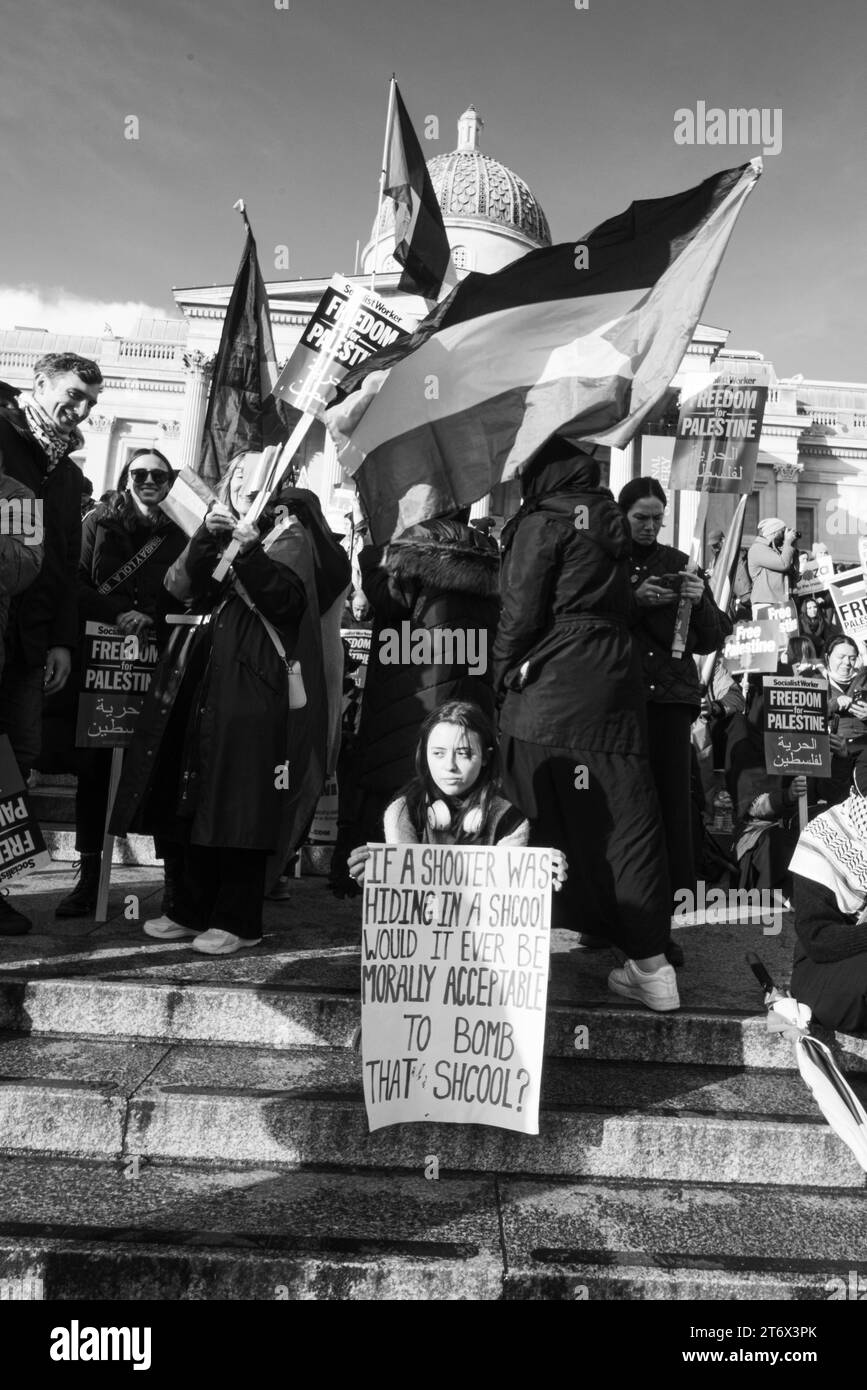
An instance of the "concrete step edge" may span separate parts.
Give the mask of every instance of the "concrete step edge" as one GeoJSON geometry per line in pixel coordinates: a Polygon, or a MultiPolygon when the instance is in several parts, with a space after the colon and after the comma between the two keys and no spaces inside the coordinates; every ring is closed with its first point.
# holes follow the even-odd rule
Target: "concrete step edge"
{"type": "MultiPolygon", "coordinates": [[[[864,1280],[857,1269],[749,1268],[675,1263],[666,1268],[639,1263],[587,1262],[560,1269],[518,1265],[505,1269],[495,1253],[480,1251],[470,1257],[426,1252],[270,1250],[234,1244],[223,1246],[134,1240],[100,1241],[28,1237],[0,1238],[0,1285],[6,1285],[6,1297],[44,1301],[72,1299],[203,1300],[345,1301],[378,1299],[604,1301],[674,1300],[681,1301],[757,1300],[818,1301],[858,1296],[864,1280]]],[[[695,1345],[701,1351],[725,1344],[701,1341],[695,1345]]],[[[806,1313],[798,1322],[799,1327],[810,1327],[806,1313]]]]}
{"type": "MultiPolygon", "coordinates": [[[[362,1017],[358,995],[326,988],[170,981],[26,976],[10,972],[0,976],[0,1029],[31,1034],[112,1038],[118,1041],[142,1040],[284,1047],[303,1045],[349,1046],[362,1017]],[[128,1012],[135,1017],[135,1029],[129,1026],[128,1012]]],[[[633,1060],[651,1064],[699,1063],[763,1070],[795,1070],[794,1048],[782,1035],[769,1033],[764,1017],[695,1011],[660,1017],[624,1006],[552,1004],[548,1005],[545,1054],[579,1060],[633,1060]]],[[[857,1074],[867,1072],[867,1040],[836,1036],[845,1070],[857,1074]]]]}
{"type": "Polygon", "coordinates": [[[654,1178],[695,1183],[711,1172],[721,1181],[864,1189],[865,1175],[849,1151],[818,1117],[758,1119],[735,1115],[542,1109],[540,1136],[524,1136],[491,1127],[467,1125],[403,1124],[368,1133],[364,1103],[341,1096],[298,1096],[265,1092],[218,1093],[168,1087],[127,1097],[84,1086],[10,1081],[0,1088],[0,1154],[17,1155],[27,1152],[112,1158],[142,1157],[205,1163],[293,1166],[323,1162],[372,1168],[404,1167],[421,1171],[430,1155],[446,1170],[609,1178],[654,1178]]]}

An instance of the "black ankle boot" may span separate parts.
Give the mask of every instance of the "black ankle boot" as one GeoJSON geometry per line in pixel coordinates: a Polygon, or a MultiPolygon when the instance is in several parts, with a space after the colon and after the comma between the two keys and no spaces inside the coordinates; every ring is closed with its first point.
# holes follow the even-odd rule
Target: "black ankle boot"
{"type": "Polygon", "coordinates": [[[59,918],[89,917],[96,910],[100,872],[101,856],[98,852],[92,853],[81,853],[78,867],[79,881],[71,893],[61,900],[55,911],[55,916],[59,918]]]}

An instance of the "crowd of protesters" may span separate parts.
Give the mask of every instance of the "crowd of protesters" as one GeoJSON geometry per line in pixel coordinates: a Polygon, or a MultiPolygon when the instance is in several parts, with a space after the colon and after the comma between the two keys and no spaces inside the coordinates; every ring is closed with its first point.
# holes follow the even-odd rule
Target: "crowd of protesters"
{"type": "MultiPolygon", "coordinates": [[[[762,680],[730,673],[718,655],[737,617],[788,603],[799,574],[796,533],[779,518],[765,518],[738,568],[729,615],[716,604],[708,577],[724,538],[712,532],[703,570],[659,538],[669,500],[657,480],[634,478],[616,500],[603,485],[595,453],[554,435],[523,472],[521,506],[495,541],[492,517],[471,525],[466,511],[418,523],[384,546],[363,545],[358,558],[362,591],[351,594],[350,560],[312,493],[285,484],[253,522],[247,517],[260,485],[244,456],[232,465],[199,528],[189,537],[162,508],[176,472],[158,449],[138,449],[97,505],[70,454],[83,443],[78,429],[103,389],[98,365],[70,353],[40,360],[32,392],[0,403],[1,497],[40,502],[44,529],[37,543],[6,535],[0,541],[0,720],[25,779],[39,766],[75,771],[79,882],[57,907],[57,916],[87,916],[95,911],[111,760],[107,750],[74,747],[83,624],[94,620],[154,640],[160,657],[126,757],[109,829],[151,834],[166,877],[161,914],[143,925],[152,940],[188,939],[198,952],[226,955],[261,941],[264,898],[306,836],[327,774],[339,771],[339,829],[330,878],[336,893],[357,893],[370,841],[529,844],[558,851],[554,925],[575,933],[579,948],[613,947],[620,963],[608,975],[611,991],[662,1012],[680,1007],[675,969],[684,957],[672,934],[673,903],[701,877],[709,848],[708,812],[724,788],[734,812],[734,839],[715,861],[746,886],[780,888],[803,904],[799,969],[812,991],[819,965],[839,964],[856,938],[836,918],[824,927],[842,870],[828,847],[846,829],[867,861],[858,770],[867,767],[867,678],[856,641],[840,632],[820,594],[800,603],[798,629],[779,670],[828,676],[832,775],[823,782],[769,776],[762,751],[762,680]],[[344,622],[370,624],[370,651],[362,694],[338,633],[344,622]],[[816,819],[812,851],[798,847],[797,807],[806,798],[816,819]],[[238,548],[225,579],[213,574],[229,541],[238,548]],[[439,632],[463,641],[416,643],[439,632]],[[702,685],[703,656],[714,669],[702,685]]],[[[0,935],[24,934],[30,921],[5,896],[0,899],[0,935]]],[[[855,892],[850,885],[833,910],[846,919],[855,892]]],[[[834,1017],[862,1018],[848,997],[834,1017]]]]}

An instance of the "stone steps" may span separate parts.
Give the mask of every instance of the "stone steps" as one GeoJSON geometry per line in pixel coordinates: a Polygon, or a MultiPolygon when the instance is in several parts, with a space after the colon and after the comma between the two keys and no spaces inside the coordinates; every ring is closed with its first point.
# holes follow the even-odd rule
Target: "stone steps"
{"type": "MultiPolygon", "coordinates": [[[[330,957],[348,983],[326,988],[301,980],[283,985],[269,983],[266,961],[261,954],[246,957],[247,967],[259,960],[263,981],[213,981],[214,961],[205,962],[183,942],[145,948],[125,936],[103,938],[76,961],[67,956],[0,965],[0,1029],[37,1035],[70,1034],[91,1038],[184,1043],[250,1044],[279,1049],[301,1046],[350,1047],[361,1019],[360,997],[347,981],[359,971],[360,957],[353,949],[330,957]],[[152,951],[156,964],[148,964],[148,951],[152,951]],[[127,967],[136,978],[123,978],[127,967]]],[[[701,1064],[763,1070],[794,1070],[793,1046],[778,1034],[769,1033],[764,1017],[727,1010],[695,1009],[662,1016],[613,999],[607,1004],[592,995],[583,1003],[560,1001],[555,981],[547,1012],[545,1056],[601,1061],[631,1061],[658,1064],[701,1064]]],[[[867,1041],[839,1036],[837,1042],[846,1072],[867,1073],[867,1041]]],[[[291,971],[293,953],[283,950],[282,967],[291,971]]]]}
{"type": "Polygon", "coordinates": [[[39,1283],[45,1299],[407,1300],[824,1299],[865,1274],[862,1194],[695,1184],[509,1178],[442,1172],[436,1181],[410,1173],[187,1166],[144,1162],[139,1164],[30,1157],[0,1159],[0,1187],[15,1199],[15,1220],[0,1219],[0,1282],[39,1283]]]}
{"type": "MultiPolygon", "coordinates": [[[[757,990],[743,960],[755,948],[782,985],[791,955],[791,920],[770,936],[748,923],[686,928],[680,935],[687,953],[680,1013],[661,1017],[613,997],[606,986],[610,954],[576,952],[569,933],[554,933],[539,1137],[482,1126],[403,1125],[367,1132],[360,1058],[350,1047],[359,1019],[359,903],[336,902],[317,879],[299,879],[288,902],[268,905],[263,946],[230,958],[203,959],[185,943],[150,943],[123,910],[132,893],[144,918],[159,904],[159,871],[126,865],[115,870],[109,924],[54,919],[53,906],[72,881],[68,866],[57,864],[34,878],[32,935],[0,941],[0,1281],[42,1279],[45,1298],[312,1299],[824,1300],[867,1273],[865,1173],[826,1125],[794,1068],[791,1044],[767,1032],[757,990]],[[575,1028],[587,1028],[587,1047],[576,1050],[575,1028]]],[[[844,1064],[864,1097],[867,1045],[846,1039],[844,1064]]]]}
{"type": "Polygon", "coordinates": [[[6,1035],[0,1041],[0,1153],[35,1152],[120,1159],[135,1155],[154,1159],[289,1166],[309,1164],[421,1170],[430,1154],[447,1170],[699,1182],[710,1174],[729,1182],[864,1188],[865,1175],[844,1145],[828,1130],[798,1075],[701,1066],[658,1066],[548,1058],[543,1081],[539,1136],[526,1136],[487,1126],[419,1124],[393,1126],[369,1134],[363,1102],[361,1058],[347,1049],[323,1047],[274,1049],[113,1042],[6,1035]]]}

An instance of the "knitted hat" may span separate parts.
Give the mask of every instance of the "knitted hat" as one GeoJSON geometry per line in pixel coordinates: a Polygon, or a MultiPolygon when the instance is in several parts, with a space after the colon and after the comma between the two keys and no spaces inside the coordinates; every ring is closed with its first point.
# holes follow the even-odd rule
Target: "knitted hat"
{"type": "Polygon", "coordinates": [[[758,532],[763,538],[767,539],[772,537],[780,531],[785,529],[785,522],[781,519],[777,517],[763,518],[758,524],[758,532]]]}

